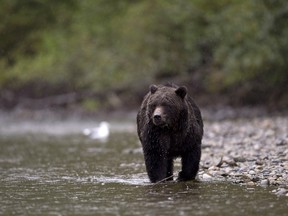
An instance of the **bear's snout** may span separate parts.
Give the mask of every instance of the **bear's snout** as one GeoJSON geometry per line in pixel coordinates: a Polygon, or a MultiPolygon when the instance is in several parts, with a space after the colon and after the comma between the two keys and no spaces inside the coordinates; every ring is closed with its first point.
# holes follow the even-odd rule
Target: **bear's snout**
{"type": "Polygon", "coordinates": [[[160,121],[161,119],[161,115],[155,115],[152,117],[156,120],[154,121],[160,121]]]}
{"type": "Polygon", "coordinates": [[[163,112],[163,108],[161,107],[156,107],[156,108],[153,113],[153,123],[158,126],[159,125],[161,125],[165,123],[164,119],[163,115],[164,116],[163,112]]]}
{"type": "Polygon", "coordinates": [[[157,114],[153,116],[153,121],[154,125],[158,125],[157,126],[162,124],[162,119],[161,115],[157,115],[157,114]]]}

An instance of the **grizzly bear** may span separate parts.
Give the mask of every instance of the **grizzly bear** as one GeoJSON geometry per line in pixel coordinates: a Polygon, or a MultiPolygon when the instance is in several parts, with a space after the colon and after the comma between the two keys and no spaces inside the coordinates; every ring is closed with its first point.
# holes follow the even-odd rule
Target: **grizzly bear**
{"type": "Polygon", "coordinates": [[[178,157],[181,157],[182,170],[179,173],[177,181],[186,181],[195,179],[198,171],[201,154],[201,144],[203,133],[203,124],[200,110],[192,99],[187,93],[187,89],[185,86],[179,87],[174,84],[158,85],[150,85],[150,92],[145,96],[137,116],[137,130],[140,141],[142,145],[147,173],[151,183],[168,180],[173,180],[173,160],[178,157]]]}

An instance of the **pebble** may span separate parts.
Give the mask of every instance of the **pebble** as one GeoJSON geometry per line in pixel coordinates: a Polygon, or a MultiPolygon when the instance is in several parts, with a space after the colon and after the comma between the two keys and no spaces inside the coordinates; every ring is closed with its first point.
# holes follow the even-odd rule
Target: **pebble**
{"type": "Polygon", "coordinates": [[[204,180],[211,180],[212,178],[212,176],[206,173],[204,173],[202,177],[204,180]]]}
{"type": "Polygon", "coordinates": [[[249,173],[251,175],[255,175],[257,173],[253,170],[250,170],[249,173]]]}
{"type": "Polygon", "coordinates": [[[263,165],[265,163],[263,162],[264,161],[258,160],[254,163],[257,165],[263,165]]]}
{"type": "Polygon", "coordinates": [[[236,162],[238,162],[242,163],[246,161],[246,158],[242,157],[238,157],[234,158],[235,163],[236,162]]]}
{"type": "Polygon", "coordinates": [[[212,166],[207,169],[209,170],[220,170],[220,168],[216,166],[212,166]]]}
{"type": "Polygon", "coordinates": [[[256,184],[252,181],[249,182],[245,185],[250,186],[254,186],[256,184]]]}
{"type": "Polygon", "coordinates": [[[284,188],[279,188],[276,192],[275,194],[278,196],[287,195],[287,190],[284,188]]]}
{"type": "Polygon", "coordinates": [[[250,186],[256,185],[263,186],[277,186],[283,188],[273,192],[278,196],[288,196],[288,190],[284,188],[288,187],[288,138],[287,134],[288,128],[288,116],[283,116],[279,117],[258,117],[246,119],[224,119],[220,121],[214,121],[204,122],[204,134],[203,143],[206,147],[202,152],[202,164],[204,161],[205,167],[200,167],[199,176],[206,180],[225,180],[240,184],[244,184],[250,186]],[[222,161],[221,165],[218,161],[222,161]],[[200,172],[204,170],[206,172],[200,172]]]}
{"type": "Polygon", "coordinates": [[[260,181],[260,185],[263,186],[268,186],[270,184],[268,179],[264,179],[260,181]]]}

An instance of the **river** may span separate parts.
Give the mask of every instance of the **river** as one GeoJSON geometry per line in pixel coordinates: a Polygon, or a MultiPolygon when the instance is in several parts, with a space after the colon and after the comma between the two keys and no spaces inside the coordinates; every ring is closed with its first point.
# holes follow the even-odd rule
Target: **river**
{"type": "MultiPolygon", "coordinates": [[[[230,215],[287,215],[288,209],[288,196],[277,196],[271,192],[275,187],[243,186],[226,181],[214,180],[207,181],[200,178],[196,181],[186,182],[173,182],[154,184],[149,183],[145,170],[142,152],[136,133],[134,122],[116,122],[111,124],[111,132],[109,138],[105,141],[92,140],[82,134],[79,128],[94,125],[90,122],[86,124],[73,122],[78,125],[74,127],[72,121],[64,125],[60,123],[56,124],[38,122],[10,123],[6,126],[2,124],[0,142],[1,149],[0,154],[0,215],[150,215],[230,215]],[[68,128],[68,133],[63,127],[68,128]]],[[[180,168],[180,164],[176,160],[176,173],[180,168]]]]}

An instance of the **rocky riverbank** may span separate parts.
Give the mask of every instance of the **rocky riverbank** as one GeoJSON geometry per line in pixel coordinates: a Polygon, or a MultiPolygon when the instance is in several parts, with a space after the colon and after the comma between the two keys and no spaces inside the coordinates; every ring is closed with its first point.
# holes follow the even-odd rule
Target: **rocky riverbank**
{"type": "Polygon", "coordinates": [[[268,117],[262,117],[239,119],[232,119],[216,121],[205,121],[205,135],[203,141],[201,167],[199,174],[199,179],[208,181],[219,180],[224,180],[229,181],[243,185],[252,186],[268,186],[270,185],[278,187],[273,192],[279,195],[283,195],[288,196],[288,116],[268,117]]]}
{"type": "MultiPolygon", "coordinates": [[[[204,121],[204,135],[202,149],[201,167],[198,176],[201,181],[228,181],[242,185],[248,186],[275,186],[274,194],[288,196],[288,113],[273,113],[273,116],[260,109],[243,109],[239,110],[224,108],[212,110],[202,110],[204,121]]],[[[45,133],[51,135],[81,134],[84,127],[93,127],[100,120],[111,121],[117,121],[112,126],[113,131],[120,132],[130,132],[136,134],[136,125],[135,120],[136,112],[132,112],[124,114],[117,113],[108,115],[97,115],[92,118],[86,116],[82,116],[77,113],[72,115],[60,112],[40,111],[35,112],[21,111],[10,113],[0,112],[0,135],[31,134],[41,134],[45,133]]],[[[142,152],[142,148],[138,147],[136,153],[142,152]]],[[[174,164],[180,168],[180,163],[179,161],[174,164]]]]}

